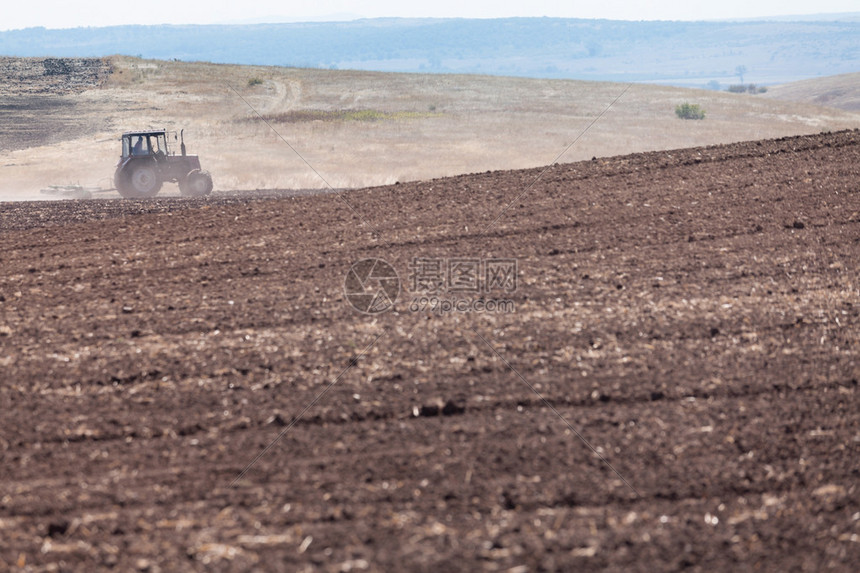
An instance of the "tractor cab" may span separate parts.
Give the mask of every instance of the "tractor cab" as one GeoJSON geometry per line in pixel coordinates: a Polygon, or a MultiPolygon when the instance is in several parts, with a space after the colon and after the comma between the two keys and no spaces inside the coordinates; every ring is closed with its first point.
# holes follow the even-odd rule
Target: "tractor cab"
{"type": "Polygon", "coordinates": [[[171,134],[176,141],[177,137],[176,132],[169,132],[162,130],[157,131],[137,132],[128,132],[123,134],[122,139],[122,158],[126,158],[130,156],[147,156],[170,155],[168,141],[171,134]]]}

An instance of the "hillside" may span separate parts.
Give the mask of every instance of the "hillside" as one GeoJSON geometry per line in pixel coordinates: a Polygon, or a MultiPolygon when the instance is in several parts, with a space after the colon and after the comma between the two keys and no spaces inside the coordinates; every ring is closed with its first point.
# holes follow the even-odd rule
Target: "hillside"
{"type": "Polygon", "coordinates": [[[860,70],[860,20],[841,14],[832,20],[705,22],[658,21],[654,22],[545,18],[473,19],[373,19],[343,22],[206,26],[131,26],[53,30],[39,28],[0,32],[0,54],[23,57],[105,57],[116,53],[152,59],[218,62],[222,63],[405,72],[463,73],[597,81],[644,82],[699,87],[715,82],[723,87],[739,81],[738,65],[747,68],[742,80],[758,84],[775,84],[860,70]]]}
{"type": "Polygon", "coordinates": [[[500,171],[309,197],[0,203],[0,468],[0,569],[35,571],[587,571],[854,571],[860,559],[860,292],[860,131],[630,155],[522,171],[500,171]],[[362,314],[349,303],[388,287],[397,275],[394,306],[374,315],[362,314]],[[381,258],[395,270],[351,291],[354,263],[381,258]],[[431,304],[434,300],[465,303],[458,311],[431,304]]]}
{"type": "MultiPolygon", "coordinates": [[[[493,170],[521,168],[643,151],[678,148],[860,127],[860,116],[844,111],[750,96],[661,86],[483,76],[387,73],[222,65],[115,57],[103,60],[34,59],[0,59],[0,92],[0,199],[40,198],[39,190],[50,185],[76,184],[108,188],[119,153],[118,137],[125,130],[151,128],[184,129],[189,152],[199,154],[220,191],[266,188],[317,189],[326,187],[351,188],[493,170]],[[700,104],[707,112],[705,121],[682,121],[674,115],[675,106],[686,101],[700,104]]],[[[176,193],[175,186],[167,185],[164,193],[176,193]]]]}
{"type": "Polygon", "coordinates": [[[853,73],[796,82],[770,87],[766,96],[781,100],[809,103],[856,112],[860,112],[860,73],[853,73]]]}

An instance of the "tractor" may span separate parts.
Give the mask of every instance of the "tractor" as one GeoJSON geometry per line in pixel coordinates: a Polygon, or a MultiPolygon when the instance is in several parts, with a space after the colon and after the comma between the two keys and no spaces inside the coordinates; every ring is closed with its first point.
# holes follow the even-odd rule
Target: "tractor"
{"type": "Polygon", "coordinates": [[[114,186],[124,198],[153,198],[160,190],[164,182],[177,182],[182,196],[197,197],[208,195],[213,189],[212,179],[208,171],[202,171],[198,155],[187,155],[184,140],[184,130],[180,131],[180,155],[171,152],[168,147],[169,134],[173,136],[174,142],[178,139],[176,133],[163,130],[124,132],[122,138],[122,154],[114,175],[114,186]]]}

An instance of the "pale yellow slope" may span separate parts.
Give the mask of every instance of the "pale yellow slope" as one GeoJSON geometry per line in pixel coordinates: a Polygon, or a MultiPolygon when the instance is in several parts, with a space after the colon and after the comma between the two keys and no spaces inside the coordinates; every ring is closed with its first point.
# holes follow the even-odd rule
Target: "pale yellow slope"
{"type": "MultiPolygon", "coordinates": [[[[105,126],[97,134],[48,146],[0,153],[0,199],[40,198],[38,190],[49,185],[76,183],[108,188],[119,151],[118,136],[125,130],[149,128],[185,129],[189,152],[200,154],[204,168],[212,172],[216,189],[359,187],[489,170],[531,167],[549,164],[561,155],[562,162],[648,150],[667,149],[860,127],[860,114],[752,96],[655,86],[471,76],[424,75],[231,66],[200,63],[162,62],[115,58],[114,73],[105,86],[76,95],[82,113],[92,114],[94,125],[105,126]],[[674,107],[685,101],[701,105],[708,115],[702,122],[676,119],[674,107]],[[256,116],[258,112],[269,119],[274,131],[256,116]]],[[[174,185],[167,184],[162,194],[178,194],[174,185]]]]}
{"type": "Polygon", "coordinates": [[[856,112],[860,112],[860,73],[853,73],[819,78],[789,83],[769,88],[766,95],[776,99],[814,104],[856,112]]]}

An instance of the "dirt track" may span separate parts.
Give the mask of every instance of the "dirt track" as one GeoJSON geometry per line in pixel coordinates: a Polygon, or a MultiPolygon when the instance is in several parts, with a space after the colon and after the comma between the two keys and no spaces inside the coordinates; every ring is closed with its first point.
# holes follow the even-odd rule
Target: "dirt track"
{"type": "Polygon", "coordinates": [[[860,131],[621,157],[531,171],[490,173],[313,197],[136,202],[102,201],[0,205],[0,412],[0,569],[89,571],[113,565],[118,570],[567,570],[608,568],[634,570],[857,570],[860,559],[860,290],[860,131]],[[502,294],[516,304],[515,312],[434,314],[409,311],[412,293],[401,292],[394,310],[367,317],[346,304],[343,284],[352,263],[372,256],[389,262],[409,289],[412,259],[516,259],[516,292],[502,294]]]}

